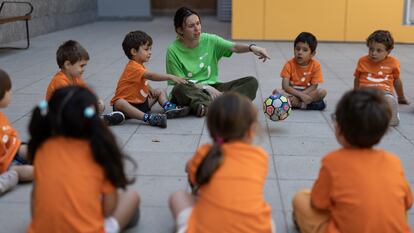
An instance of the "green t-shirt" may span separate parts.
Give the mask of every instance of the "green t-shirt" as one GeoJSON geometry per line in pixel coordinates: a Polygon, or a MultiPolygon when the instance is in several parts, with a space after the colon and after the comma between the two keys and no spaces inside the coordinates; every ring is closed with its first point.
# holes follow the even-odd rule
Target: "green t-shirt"
{"type": "MultiPolygon", "coordinates": [[[[218,76],[218,61],[223,57],[230,57],[232,53],[233,42],[226,40],[214,34],[202,33],[199,40],[199,44],[194,48],[187,48],[183,46],[182,42],[178,39],[169,46],[166,56],[166,69],[167,73],[180,77],[184,77],[197,83],[210,84],[214,84],[218,82],[217,78],[218,76]]],[[[173,82],[169,81],[168,84],[173,86],[173,82]]]]}

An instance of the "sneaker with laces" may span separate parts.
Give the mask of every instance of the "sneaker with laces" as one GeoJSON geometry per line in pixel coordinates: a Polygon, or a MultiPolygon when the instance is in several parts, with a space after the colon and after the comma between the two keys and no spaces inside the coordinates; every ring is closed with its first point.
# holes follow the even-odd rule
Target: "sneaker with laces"
{"type": "Polygon", "coordinates": [[[122,112],[118,111],[113,111],[115,112],[110,112],[112,113],[102,115],[103,119],[103,120],[106,124],[110,126],[113,125],[118,125],[124,122],[125,120],[125,116],[122,112]]]}
{"type": "Polygon", "coordinates": [[[321,111],[325,109],[326,108],[326,104],[324,100],[320,100],[320,101],[313,102],[307,105],[306,108],[308,110],[317,110],[321,111]]]}
{"type": "Polygon", "coordinates": [[[162,128],[166,128],[167,126],[167,116],[164,114],[152,114],[149,116],[148,123],[152,126],[158,126],[162,128]]]}
{"type": "Polygon", "coordinates": [[[18,181],[18,174],[17,172],[13,170],[10,170],[0,175],[0,195],[3,194],[17,185],[18,181]]]}
{"type": "Polygon", "coordinates": [[[389,94],[387,94],[386,93],[385,98],[390,106],[392,111],[392,116],[389,124],[391,125],[389,126],[398,126],[400,121],[398,110],[398,103],[396,99],[393,95],[389,94]]]}
{"type": "Polygon", "coordinates": [[[183,107],[179,106],[175,106],[174,108],[170,108],[166,109],[164,113],[166,114],[168,120],[169,119],[181,117],[187,116],[190,112],[190,107],[186,106],[183,107]]]}

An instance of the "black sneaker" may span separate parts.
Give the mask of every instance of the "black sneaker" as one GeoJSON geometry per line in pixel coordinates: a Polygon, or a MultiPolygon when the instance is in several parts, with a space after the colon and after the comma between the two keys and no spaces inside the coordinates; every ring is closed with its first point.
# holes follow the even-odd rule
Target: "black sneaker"
{"type": "Polygon", "coordinates": [[[118,111],[113,111],[115,112],[110,112],[112,113],[102,115],[103,119],[103,120],[106,124],[110,126],[113,125],[118,125],[124,122],[125,120],[125,116],[122,112],[118,111]]]}
{"type": "Polygon", "coordinates": [[[326,108],[326,104],[324,100],[319,101],[313,102],[307,105],[306,109],[309,110],[317,110],[321,111],[325,109],[326,108]]]}
{"type": "Polygon", "coordinates": [[[150,114],[148,121],[148,123],[152,126],[158,126],[162,128],[166,128],[167,126],[167,116],[164,114],[150,114]]]}
{"type": "Polygon", "coordinates": [[[166,115],[168,120],[169,119],[181,117],[187,116],[190,112],[190,107],[186,106],[183,107],[179,106],[174,107],[176,108],[169,109],[164,112],[166,115]]]}

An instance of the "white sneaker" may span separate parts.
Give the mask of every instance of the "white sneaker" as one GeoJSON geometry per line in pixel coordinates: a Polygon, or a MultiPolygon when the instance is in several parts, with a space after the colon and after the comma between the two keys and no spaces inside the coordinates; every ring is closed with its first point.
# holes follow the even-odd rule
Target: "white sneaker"
{"type": "Polygon", "coordinates": [[[391,108],[392,112],[392,116],[390,122],[390,126],[395,126],[399,125],[400,120],[399,116],[398,107],[398,103],[396,99],[393,95],[389,94],[385,94],[385,97],[387,101],[391,108]]]}
{"type": "Polygon", "coordinates": [[[9,170],[0,175],[0,195],[4,194],[6,192],[16,186],[18,182],[18,176],[17,172],[13,170],[9,170]]]}

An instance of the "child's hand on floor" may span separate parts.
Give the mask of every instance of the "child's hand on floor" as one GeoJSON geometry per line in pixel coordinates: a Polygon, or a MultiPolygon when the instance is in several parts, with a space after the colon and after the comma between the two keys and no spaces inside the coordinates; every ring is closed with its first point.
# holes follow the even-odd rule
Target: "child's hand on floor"
{"type": "Polygon", "coordinates": [[[410,102],[403,96],[404,97],[400,97],[399,96],[398,101],[399,104],[403,104],[408,105],[410,102]]]}

